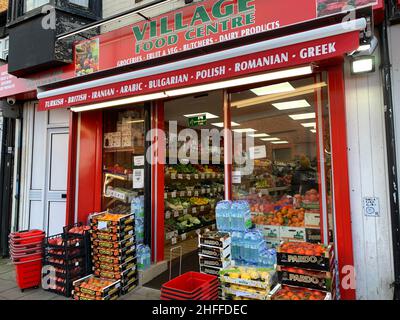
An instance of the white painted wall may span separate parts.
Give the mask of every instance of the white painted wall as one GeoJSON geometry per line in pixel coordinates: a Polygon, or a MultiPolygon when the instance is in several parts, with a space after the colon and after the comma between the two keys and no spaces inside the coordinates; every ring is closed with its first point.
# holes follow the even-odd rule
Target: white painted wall
{"type": "MultiPolygon", "coordinates": [[[[386,147],[383,98],[379,67],[376,72],[365,75],[354,76],[350,75],[349,61],[346,61],[345,68],[347,130],[349,171],[351,199],[351,210],[356,276],[356,285],[357,299],[393,299],[393,292],[389,285],[394,281],[392,251],[391,226],[388,185],[386,147]],[[378,197],[380,201],[380,217],[375,218],[367,217],[363,214],[362,201],[363,197],[378,197]]],[[[377,67],[379,64],[379,56],[377,56],[377,67]]]]}
{"type": "Polygon", "coordinates": [[[392,75],[394,107],[394,114],[396,134],[397,155],[398,173],[400,173],[400,40],[400,24],[395,26],[391,27],[389,31],[391,60],[392,66],[392,75]]]}

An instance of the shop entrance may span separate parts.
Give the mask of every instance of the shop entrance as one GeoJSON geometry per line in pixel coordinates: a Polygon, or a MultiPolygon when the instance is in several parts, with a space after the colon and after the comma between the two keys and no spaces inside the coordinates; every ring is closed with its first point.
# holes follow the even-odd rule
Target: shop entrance
{"type": "MultiPolygon", "coordinates": [[[[328,71],[216,91],[207,92],[166,101],[163,105],[163,121],[167,137],[166,162],[164,169],[164,260],[174,260],[171,272],[173,278],[179,271],[179,262],[176,258],[182,248],[182,272],[202,270],[197,253],[197,234],[206,230],[216,229],[215,204],[222,199],[245,200],[250,204],[254,228],[260,230],[270,248],[275,248],[282,241],[334,244],[338,266],[335,270],[338,280],[341,273],[340,267],[347,263],[352,264],[351,242],[344,245],[349,236],[348,186],[346,149],[344,113],[343,91],[339,67],[331,67],[328,71]],[[203,131],[216,129],[217,138],[209,138],[206,143],[200,137],[203,131]],[[206,159],[203,154],[207,144],[209,164],[205,166],[200,160],[206,159]],[[342,188],[334,190],[339,183],[342,188]],[[220,163],[214,162],[219,157],[220,163]]],[[[170,269],[165,273],[148,285],[156,288],[168,280],[170,269]]],[[[237,259],[233,247],[232,258],[237,259]]]]}

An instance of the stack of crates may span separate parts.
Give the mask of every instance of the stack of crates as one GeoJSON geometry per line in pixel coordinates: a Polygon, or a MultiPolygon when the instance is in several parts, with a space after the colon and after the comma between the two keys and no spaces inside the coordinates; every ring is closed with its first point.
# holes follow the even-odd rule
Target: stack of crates
{"type": "Polygon", "coordinates": [[[71,226],[65,227],[63,233],[47,237],[44,246],[44,259],[43,263],[44,267],[42,272],[43,284],[45,290],[70,298],[73,287],[73,282],[78,279],[88,275],[91,267],[88,258],[90,254],[89,238],[88,227],[79,224],[71,226]],[[76,232],[69,232],[70,229],[82,231],[76,232]]]}
{"type": "Polygon", "coordinates": [[[124,295],[136,288],[138,284],[136,248],[134,214],[115,214],[104,212],[91,216],[91,237],[92,259],[94,275],[99,278],[115,281],[120,280],[121,284],[121,294],[124,295]]]}
{"type": "Polygon", "coordinates": [[[161,300],[198,300],[207,301],[218,300],[218,278],[215,276],[200,273],[196,272],[188,272],[176,278],[171,280],[163,285],[161,289],[161,300]]]}

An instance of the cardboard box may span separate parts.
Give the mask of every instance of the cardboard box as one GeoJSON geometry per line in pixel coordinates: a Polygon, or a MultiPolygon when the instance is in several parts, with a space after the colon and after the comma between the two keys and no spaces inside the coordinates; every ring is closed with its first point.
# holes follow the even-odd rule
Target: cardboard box
{"type": "Polygon", "coordinates": [[[307,228],[306,231],[306,241],[312,243],[320,243],[321,241],[321,233],[320,229],[313,229],[307,228]]]}
{"type": "Polygon", "coordinates": [[[224,248],[228,247],[231,243],[231,238],[229,234],[230,233],[227,233],[211,231],[204,234],[200,234],[199,237],[199,246],[213,247],[216,248],[224,248]]]}
{"type": "Polygon", "coordinates": [[[281,241],[298,241],[302,242],[306,241],[306,233],[305,228],[299,227],[295,227],[281,226],[280,229],[280,237],[281,241]]]}
{"type": "Polygon", "coordinates": [[[200,266],[200,272],[203,273],[215,276],[218,276],[221,269],[217,268],[215,268],[204,266],[200,266]]]}
{"type": "Polygon", "coordinates": [[[310,271],[302,269],[292,268],[286,268],[281,266],[277,266],[277,268],[279,283],[286,285],[306,288],[329,292],[333,293],[332,292],[335,286],[335,280],[332,272],[318,271],[310,271]]]}
{"type": "Polygon", "coordinates": [[[305,224],[305,227],[308,228],[320,229],[320,212],[305,212],[304,220],[305,224]]]}
{"type": "Polygon", "coordinates": [[[262,231],[263,235],[267,238],[270,239],[274,239],[279,240],[280,238],[280,231],[281,227],[280,226],[262,225],[257,225],[256,228],[262,231]]]}
{"type": "MultiPolygon", "coordinates": [[[[268,298],[268,300],[279,300],[281,299],[276,299],[277,294],[279,294],[279,292],[282,288],[282,285],[280,284],[278,284],[271,292],[268,298]]],[[[332,296],[331,293],[327,292],[324,292],[324,299],[322,300],[332,300],[332,296]]],[[[293,290],[295,291],[299,291],[300,292],[304,290],[303,288],[294,288],[293,286],[293,290]]],[[[318,291],[317,289],[316,291],[318,291]]]]}
{"type": "Polygon", "coordinates": [[[270,248],[275,249],[280,245],[281,241],[279,240],[267,238],[265,238],[266,242],[266,243],[269,249],[270,248]]]}
{"type": "Polygon", "coordinates": [[[126,134],[122,135],[121,141],[121,145],[123,148],[132,147],[133,145],[133,137],[130,135],[124,135],[126,134]]]}
{"type": "Polygon", "coordinates": [[[214,259],[206,257],[201,257],[200,256],[199,261],[200,266],[217,268],[219,269],[226,268],[230,266],[231,262],[230,258],[221,260],[222,259],[214,259]]]}
{"type": "Polygon", "coordinates": [[[223,249],[221,248],[208,247],[204,246],[200,246],[199,249],[199,256],[211,258],[218,259],[222,260],[227,258],[230,257],[231,253],[231,247],[229,246],[223,249]]]}
{"type": "Polygon", "coordinates": [[[333,270],[334,260],[334,251],[332,246],[330,245],[322,256],[308,255],[293,254],[279,251],[281,250],[278,247],[277,254],[277,265],[288,267],[300,268],[305,269],[320,271],[329,271],[333,270]]]}

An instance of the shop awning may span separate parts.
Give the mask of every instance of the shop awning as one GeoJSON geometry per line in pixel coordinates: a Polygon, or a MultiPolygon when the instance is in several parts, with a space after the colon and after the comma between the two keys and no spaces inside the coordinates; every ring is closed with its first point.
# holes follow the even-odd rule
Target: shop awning
{"type": "Polygon", "coordinates": [[[73,111],[83,111],[98,108],[102,108],[187,94],[195,88],[196,92],[207,90],[206,84],[214,84],[208,90],[245,84],[237,79],[257,75],[252,81],[267,81],[283,75],[278,75],[275,71],[279,69],[290,68],[302,66],[309,66],[314,62],[341,56],[358,48],[359,44],[359,31],[366,29],[366,20],[362,18],[283,37],[264,41],[248,45],[149,68],[86,82],[38,93],[39,102],[39,109],[43,111],[51,109],[74,107],[73,111]],[[261,74],[267,75],[262,78],[261,74]]]}

